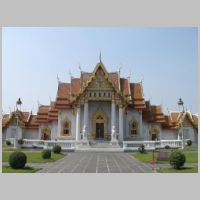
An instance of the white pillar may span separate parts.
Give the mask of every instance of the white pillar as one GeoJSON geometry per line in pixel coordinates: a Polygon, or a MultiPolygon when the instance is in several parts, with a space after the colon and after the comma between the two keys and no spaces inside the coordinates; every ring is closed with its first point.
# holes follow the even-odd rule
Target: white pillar
{"type": "Polygon", "coordinates": [[[122,107],[119,107],[119,141],[122,142],[123,142],[123,125],[124,115],[124,111],[122,107]]]}
{"type": "Polygon", "coordinates": [[[115,120],[116,117],[115,106],[116,108],[114,100],[112,100],[111,111],[111,131],[114,125],[115,128],[116,124],[116,118],[115,120]]]}
{"type": "Polygon", "coordinates": [[[80,107],[77,107],[76,118],[76,141],[78,141],[80,136],[80,107]]]}
{"type": "Polygon", "coordinates": [[[142,110],[139,111],[140,115],[140,119],[139,117],[140,121],[139,122],[140,130],[140,137],[144,138],[143,137],[143,133],[142,124],[142,110]]]}
{"type": "MultiPolygon", "coordinates": [[[[62,135],[61,133],[62,119],[62,115],[61,117],[62,114],[60,110],[58,113],[58,129],[57,138],[58,138],[62,135]]],[[[40,130],[40,139],[41,137],[41,128],[40,130]]]]}
{"type": "Polygon", "coordinates": [[[88,129],[88,102],[85,102],[84,107],[84,126],[82,127],[85,127],[87,133],[88,129]]]}
{"type": "Polygon", "coordinates": [[[86,141],[87,141],[88,137],[88,102],[85,102],[84,107],[84,112],[83,127],[82,132],[83,138],[82,139],[86,141]]]}

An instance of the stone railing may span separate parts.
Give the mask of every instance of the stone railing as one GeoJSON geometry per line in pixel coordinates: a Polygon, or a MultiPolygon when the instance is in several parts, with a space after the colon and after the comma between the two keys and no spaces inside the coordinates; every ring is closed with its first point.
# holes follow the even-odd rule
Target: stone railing
{"type": "Polygon", "coordinates": [[[75,148],[75,141],[71,140],[41,140],[27,139],[23,139],[24,142],[22,146],[28,148],[41,148],[48,149],[46,148],[52,149],[54,145],[60,145],[63,150],[74,150],[75,148]]]}
{"type": "Polygon", "coordinates": [[[161,140],[157,141],[124,141],[123,144],[123,149],[126,150],[138,150],[138,149],[142,144],[144,145],[146,150],[153,150],[161,148],[166,148],[164,147],[169,146],[171,148],[180,148],[182,143],[182,141],[180,140],[161,140]]]}

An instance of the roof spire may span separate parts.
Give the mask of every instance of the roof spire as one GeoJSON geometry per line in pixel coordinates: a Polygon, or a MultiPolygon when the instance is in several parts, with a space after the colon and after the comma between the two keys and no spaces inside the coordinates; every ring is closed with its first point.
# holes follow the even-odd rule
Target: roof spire
{"type": "Polygon", "coordinates": [[[78,67],[81,73],[82,69],[80,63],[79,63],[78,67]]]}
{"type": "Polygon", "coordinates": [[[72,78],[72,74],[70,69],[69,71],[69,75],[71,79],[72,78]]]}
{"type": "Polygon", "coordinates": [[[101,49],[100,51],[99,60],[101,64],[101,49]]]}
{"type": "Polygon", "coordinates": [[[41,105],[38,99],[37,101],[38,107],[41,105]]]}
{"type": "Polygon", "coordinates": [[[141,81],[142,83],[144,79],[144,75],[142,74],[141,74],[141,81]]]}
{"type": "Polygon", "coordinates": [[[57,75],[57,80],[59,84],[60,82],[60,80],[58,74],[57,75]]]}

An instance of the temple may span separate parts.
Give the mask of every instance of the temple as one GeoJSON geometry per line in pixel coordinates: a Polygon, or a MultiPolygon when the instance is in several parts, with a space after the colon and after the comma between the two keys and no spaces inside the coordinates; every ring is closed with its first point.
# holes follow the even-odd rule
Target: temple
{"type": "Polygon", "coordinates": [[[129,78],[121,78],[119,72],[108,72],[101,60],[91,73],[81,71],[80,78],[71,77],[71,83],[58,82],[58,87],[55,101],[50,102],[50,105],[39,105],[36,116],[29,112],[25,112],[19,111],[16,119],[16,112],[12,112],[8,114],[3,115],[3,141],[17,136],[17,138],[41,140],[68,140],[76,142],[83,142],[87,143],[94,141],[108,141],[112,144],[121,144],[125,141],[146,141],[173,140],[190,139],[196,144],[198,140],[198,115],[194,115],[190,111],[170,112],[167,116],[163,113],[161,105],[151,105],[150,101],[146,101],[143,93],[142,82],[135,83],[131,83],[129,78]],[[15,128],[17,124],[18,129],[15,128]]]}

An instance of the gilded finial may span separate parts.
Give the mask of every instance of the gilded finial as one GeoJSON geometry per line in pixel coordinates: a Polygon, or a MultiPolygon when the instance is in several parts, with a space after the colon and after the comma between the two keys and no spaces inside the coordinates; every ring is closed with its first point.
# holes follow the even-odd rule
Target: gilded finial
{"type": "Polygon", "coordinates": [[[100,64],[101,62],[101,50],[100,53],[99,58],[100,64]]]}

